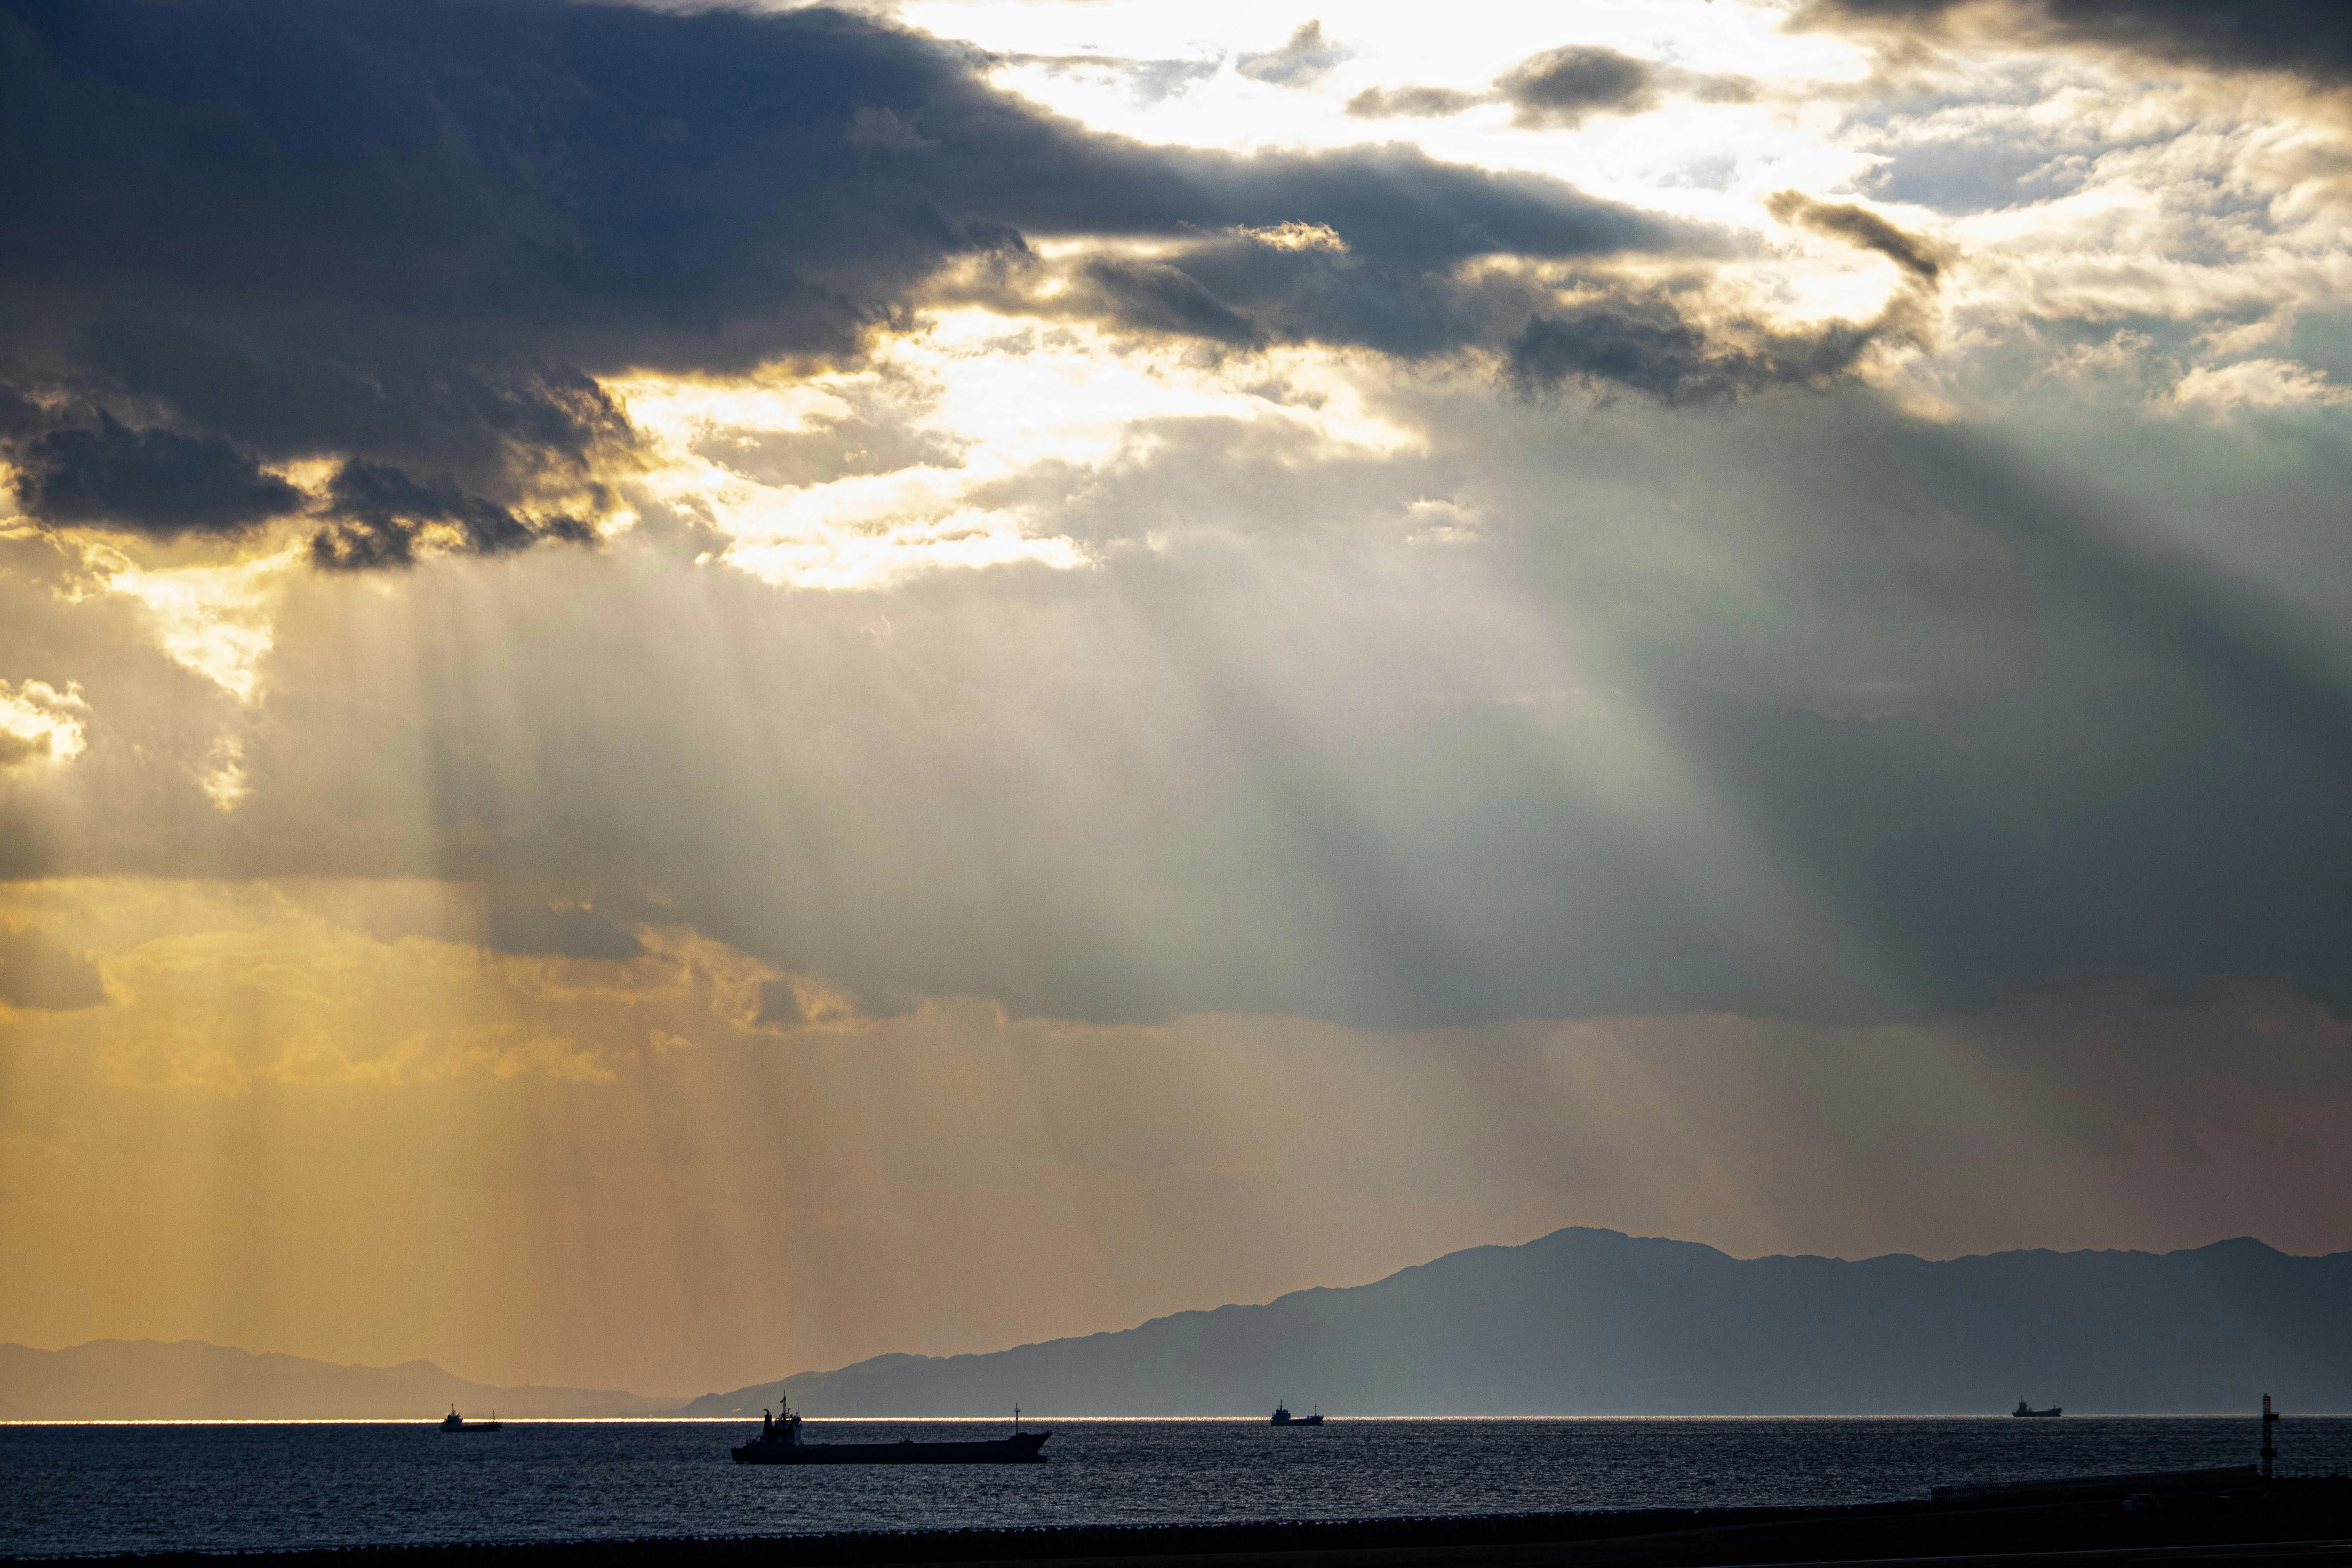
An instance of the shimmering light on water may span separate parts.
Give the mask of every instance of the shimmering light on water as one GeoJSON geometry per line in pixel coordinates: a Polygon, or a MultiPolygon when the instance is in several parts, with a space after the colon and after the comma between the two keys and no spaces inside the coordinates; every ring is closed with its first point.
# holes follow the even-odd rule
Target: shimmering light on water
{"type": "MultiPolygon", "coordinates": [[[[2065,1418],[2061,1420],[1830,1418],[1787,1419],[1355,1420],[1308,1429],[1211,1421],[1055,1421],[1046,1466],[998,1468],[755,1468],[732,1465],[726,1449],[757,1429],[736,1422],[514,1422],[496,1435],[446,1436],[430,1425],[327,1424],[0,1426],[0,1554],[39,1555],[184,1549],[257,1550],[376,1542],[541,1540],[1249,1520],[1297,1520],[1570,1510],[1849,1502],[1923,1496],[1930,1485],[2250,1463],[2260,1443],[2253,1418],[2065,1418]]],[[[2352,1418],[2289,1420],[2282,1438],[2282,1470],[2312,1474],[2352,1470],[2352,1418]]],[[[819,1441],[995,1435],[1002,1423],[811,1423],[819,1441]]]]}

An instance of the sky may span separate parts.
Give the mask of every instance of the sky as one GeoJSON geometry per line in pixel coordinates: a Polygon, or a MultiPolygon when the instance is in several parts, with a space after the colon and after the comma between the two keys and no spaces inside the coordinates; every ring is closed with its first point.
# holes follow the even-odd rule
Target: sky
{"type": "Polygon", "coordinates": [[[1594,0],[1566,5],[920,0],[849,9],[496,0],[0,0],[0,1342],[182,1337],[378,1365],[423,1356],[470,1378],[698,1394],[886,1352],[982,1350],[1383,1274],[1450,1250],[1591,1224],[1757,1254],[2186,1247],[2245,1234],[2305,1254],[2352,1248],[2352,23],[2335,4],[2104,0],[1594,0]]]}

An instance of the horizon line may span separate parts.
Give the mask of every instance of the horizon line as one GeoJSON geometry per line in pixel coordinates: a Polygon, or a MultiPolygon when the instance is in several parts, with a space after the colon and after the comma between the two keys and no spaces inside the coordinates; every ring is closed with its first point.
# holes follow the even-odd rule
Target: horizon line
{"type": "MultiPolygon", "coordinates": [[[[2013,1420],[2009,1412],[1969,1411],[1883,1413],[1758,1413],[1400,1414],[1324,1415],[1330,1425],[1441,1421],[1517,1422],[1701,1421],[1705,1422],[2013,1420]]],[[[0,1427],[152,1426],[403,1426],[439,1428],[441,1416],[107,1417],[0,1417],[0,1427]]],[[[689,1416],[679,1415],[596,1416],[498,1416],[500,1425],[739,1425],[749,1415],[689,1416]]],[[[1024,1412],[1023,1421],[1081,1421],[1095,1424],[1175,1423],[1271,1425],[1263,1415],[1111,1415],[1024,1412]]],[[[2238,1410],[2193,1411],[2084,1411],[2065,1420],[2260,1420],[2259,1415],[2238,1410]]],[[[999,1424],[1003,1415],[829,1415],[808,1416],[808,1420],[888,1424],[999,1424]]],[[[2352,1411],[2329,1410],[2285,1416],[2295,1421],[2352,1419],[2352,1411]]]]}

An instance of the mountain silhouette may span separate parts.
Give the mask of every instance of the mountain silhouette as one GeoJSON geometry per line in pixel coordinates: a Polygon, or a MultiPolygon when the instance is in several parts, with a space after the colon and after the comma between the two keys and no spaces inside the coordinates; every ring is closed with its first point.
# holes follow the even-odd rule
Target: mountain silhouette
{"type": "Polygon", "coordinates": [[[344,1365],[285,1354],[251,1352],[202,1342],[107,1340],[51,1352],[0,1343],[0,1420],[436,1418],[453,1404],[468,1414],[573,1417],[663,1414],[676,1410],[676,1398],[649,1398],[624,1392],[536,1386],[495,1386],[468,1382],[421,1359],[385,1368],[344,1365]]]}
{"type": "MultiPolygon", "coordinates": [[[[1688,1415],[2000,1413],[2021,1396],[2078,1413],[2246,1413],[2268,1391],[2296,1413],[2352,1410],[2352,1253],[2298,1258],[2245,1237],[2170,1253],[2026,1250],[1933,1262],[1902,1254],[1853,1262],[1810,1256],[1737,1259],[1705,1245],[1571,1227],[1520,1246],[1465,1249],[1357,1288],[1302,1289],[1267,1303],[1173,1313],[1128,1330],[944,1358],[896,1353],[787,1379],[795,1406],[814,1416],[994,1415],[1024,1407],[1057,1415],[1261,1415],[1286,1397],[1342,1415],[1688,1415]]],[[[769,1383],[693,1400],[687,1415],[752,1415],[777,1402],[782,1384],[769,1383]]]]}

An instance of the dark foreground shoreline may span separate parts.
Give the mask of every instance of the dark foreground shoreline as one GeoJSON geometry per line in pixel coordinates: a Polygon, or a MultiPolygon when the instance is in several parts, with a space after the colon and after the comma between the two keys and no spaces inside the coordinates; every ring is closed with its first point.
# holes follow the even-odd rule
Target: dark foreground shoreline
{"type": "Polygon", "coordinates": [[[2045,1556],[2092,1568],[2179,1562],[2352,1565],[2352,1479],[2326,1477],[2164,1492],[2145,1508],[2127,1510],[2119,1489],[2053,1500],[1943,1500],[1801,1508],[1660,1510],[1360,1521],[841,1533],[809,1536],[637,1539],[492,1544],[382,1545],[245,1552],[175,1552],[22,1560],[143,1568],[218,1568],[225,1558],[260,1560],[268,1568],[863,1568],[888,1564],[989,1564],[1003,1568],[1165,1568],[1176,1558],[1187,1568],[1711,1568],[1727,1564],[1839,1563],[1988,1557],[2020,1565],[2045,1556]]]}

